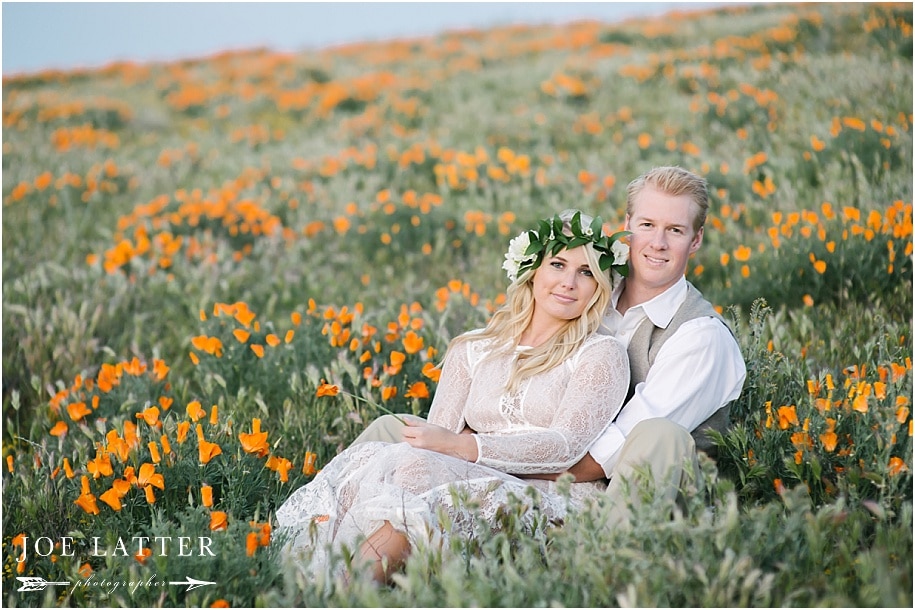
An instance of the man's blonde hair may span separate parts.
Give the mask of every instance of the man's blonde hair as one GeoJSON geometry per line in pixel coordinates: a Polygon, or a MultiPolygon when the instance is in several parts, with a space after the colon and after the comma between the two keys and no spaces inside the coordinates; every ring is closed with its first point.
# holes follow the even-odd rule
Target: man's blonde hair
{"type": "Polygon", "coordinates": [[[705,224],[709,203],[708,183],[706,179],[692,172],[676,166],[663,166],[654,168],[630,182],[627,188],[627,214],[631,216],[634,200],[639,193],[647,187],[651,187],[663,193],[674,197],[687,195],[696,206],[698,210],[693,221],[694,232],[698,232],[705,224]]]}

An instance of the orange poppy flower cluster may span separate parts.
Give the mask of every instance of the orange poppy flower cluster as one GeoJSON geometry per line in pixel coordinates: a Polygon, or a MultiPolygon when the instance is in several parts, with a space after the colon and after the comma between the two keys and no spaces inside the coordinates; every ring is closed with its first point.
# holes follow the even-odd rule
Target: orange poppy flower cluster
{"type": "MultiPolygon", "coordinates": [[[[361,352],[358,361],[364,365],[363,378],[369,387],[380,388],[382,400],[387,401],[397,396],[399,383],[394,380],[403,370],[408,358],[418,358],[422,364],[422,375],[436,382],[440,372],[431,361],[437,354],[435,346],[426,346],[424,338],[416,332],[423,329],[422,306],[414,301],[410,306],[402,305],[397,320],[388,323],[383,334],[379,328],[363,322],[358,333],[354,333],[352,325],[357,315],[362,313],[362,306],[358,303],[353,313],[344,306],[339,312],[333,307],[326,308],[321,316],[325,320],[321,334],[328,335],[331,346],[344,348],[351,353],[361,352]]],[[[425,399],[431,396],[428,386],[422,381],[405,381],[405,398],[425,399]]],[[[333,386],[322,384],[318,391],[318,396],[331,395],[333,386]]],[[[317,315],[315,303],[310,300],[308,314],[317,315]]]]}
{"type": "MultiPolygon", "coordinates": [[[[280,218],[265,210],[256,200],[239,198],[237,189],[228,187],[205,195],[198,188],[192,191],[178,190],[172,198],[164,195],[155,198],[147,204],[136,206],[132,213],[118,219],[118,230],[114,237],[116,244],[102,254],[103,266],[108,274],[125,268],[134,260],[146,258],[150,260],[147,272],[152,273],[159,269],[168,269],[182,250],[186,260],[203,260],[215,262],[215,245],[212,238],[220,236],[237,244],[233,256],[237,260],[253,251],[253,239],[259,236],[273,236],[285,233],[280,218]]],[[[86,260],[91,266],[100,261],[98,255],[91,255],[86,260]]],[[[246,185],[250,177],[245,174],[237,182],[246,185]]]]}
{"type": "Polygon", "coordinates": [[[138,187],[138,179],[122,171],[112,159],[108,159],[101,163],[93,164],[84,176],[66,171],[56,178],[47,170],[38,175],[34,180],[19,182],[4,199],[4,206],[27,200],[31,196],[41,197],[41,203],[53,207],[72,201],[76,198],[85,203],[100,195],[111,195],[134,190],[138,187]],[[53,186],[54,192],[46,193],[53,186]]]}
{"type": "MultiPolygon", "coordinates": [[[[105,436],[105,442],[97,443],[96,456],[86,462],[84,468],[72,468],[68,458],[64,458],[61,466],[53,471],[52,478],[62,469],[69,480],[79,476],[80,491],[74,503],[89,515],[100,515],[100,501],[114,512],[122,511],[127,496],[134,490],[140,491],[148,504],[156,504],[156,490],[168,492],[167,479],[178,464],[192,458],[186,449],[190,425],[206,416],[198,401],[192,401],[186,408],[188,419],[180,421],[170,413],[166,419],[159,419],[157,408],[148,408],[135,416],[147,425],[142,429],[128,419],[121,429],[110,429],[105,436]],[[132,465],[139,462],[139,471],[132,465]]],[[[280,482],[287,483],[290,469],[294,467],[293,462],[272,452],[267,440],[268,433],[262,430],[260,420],[255,418],[251,424],[251,432],[241,432],[235,437],[227,435],[222,445],[207,440],[204,425],[195,423],[197,444],[196,461],[203,467],[219,456],[234,461],[236,453],[234,449],[223,450],[224,445],[237,443],[243,453],[264,459],[264,468],[275,471],[280,482]]],[[[225,511],[211,510],[210,530],[226,529],[229,517],[225,511]]],[[[199,503],[210,510],[214,505],[213,487],[203,482],[199,490],[199,503]]],[[[316,454],[306,451],[301,471],[307,475],[316,474],[316,454]]],[[[270,524],[258,525],[259,547],[269,544],[270,524]]],[[[210,413],[209,422],[212,432],[217,434],[219,421],[217,408],[214,404],[210,413]]]]}
{"type": "MultiPolygon", "coordinates": [[[[772,248],[777,250],[783,247],[783,240],[816,239],[825,246],[827,257],[819,257],[813,252],[809,253],[810,264],[815,272],[821,275],[827,271],[830,255],[840,256],[839,244],[861,239],[868,243],[876,239],[885,240],[887,253],[885,272],[891,275],[897,271],[897,257],[901,254],[906,257],[911,257],[913,252],[912,204],[897,200],[887,206],[882,212],[875,209],[863,215],[861,209],[851,206],[845,206],[839,211],[829,202],[823,202],[818,211],[806,210],[786,213],[778,211],[770,213],[772,224],[765,230],[772,248]]],[[[747,279],[751,274],[750,260],[754,250],[745,245],[739,245],[731,252],[720,253],[720,265],[727,266],[732,258],[741,264],[741,276],[747,279]]],[[[755,250],[759,253],[765,252],[767,245],[760,243],[755,250]]],[[[697,276],[701,274],[702,268],[698,266],[692,271],[697,276]]],[[[715,225],[717,219],[712,219],[711,224],[715,225]]],[[[845,248],[856,247],[850,244],[845,248]]]]}
{"type": "MultiPolygon", "coordinates": [[[[433,169],[438,186],[456,190],[465,190],[470,186],[481,187],[488,180],[499,183],[506,183],[514,179],[522,179],[532,175],[532,164],[530,156],[526,154],[520,154],[507,147],[499,147],[493,160],[490,152],[484,146],[478,146],[472,153],[453,149],[444,149],[434,156],[435,161],[433,169]]],[[[537,186],[546,186],[546,176],[544,168],[540,167],[535,172],[537,186]]]]}
{"type": "Polygon", "coordinates": [[[62,127],[55,130],[51,135],[51,142],[56,151],[63,153],[75,148],[84,148],[92,150],[98,148],[117,149],[120,145],[120,140],[116,133],[103,129],[94,129],[90,123],[75,127],[62,127]]]}
{"type": "MultiPolygon", "coordinates": [[[[135,357],[131,360],[114,364],[102,363],[96,377],[84,380],[81,374],[76,375],[71,385],[56,392],[49,402],[50,410],[59,418],[51,429],[50,434],[58,437],[66,435],[71,423],[79,423],[99,409],[102,404],[102,399],[120,385],[125,378],[139,378],[145,376],[157,387],[167,393],[171,386],[165,380],[170,368],[163,360],[154,359],[151,370],[147,364],[135,357]],[[64,410],[67,415],[67,420],[60,416],[64,410]]],[[[172,399],[164,395],[159,397],[159,405],[167,410],[171,404],[172,399]]]]}
{"type": "MultiPolygon", "coordinates": [[[[842,457],[853,456],[855,441],[850,432],[837,433],[837,425],[842,422],[844,430],[854,430],[857,422],[875,431],[884,430],[887,435],[885,442],[892,446],[897,444],[900,427],[904,426],[908,437],[913,437],[913,420],[911,416],[909,396],[898,394],[889,402],[890,389],[902,390],[912,368],[911,359],[907,358],[905,362],[876,367],[877,380],[868,381],[866,366],[852,366],[845,369],[844,393],[838,396],[832,374],[826,374],[822,380],[807,380],[807,388],[812,407],[811,415],[800,422],[797,405],[784,405],[774,408],[771,401],[766,401],[764,429],[791,431],[790,441],[795,448],[794,461],[799,465],[805,461],[805,453],[814,449],[818,438],[822,451],[842,457]],[[815,436],[811,430],[813,418],[825,426],[822,432],[815,436]]],[[[901,457],[893,456],[887,467],[891,476],[909,468],[901,457]]],[[[754,455],[747,455],[750,462],[754,461],[754,455]]],[[[761,436],[762,430],[757,430],[757,436],[761,436]]],[[[843,466],[836,466],[838,472],[843,466]]]]}

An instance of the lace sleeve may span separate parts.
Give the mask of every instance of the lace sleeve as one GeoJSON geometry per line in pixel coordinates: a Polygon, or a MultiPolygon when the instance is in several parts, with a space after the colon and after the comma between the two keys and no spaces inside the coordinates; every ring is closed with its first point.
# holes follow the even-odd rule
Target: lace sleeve
{"type": "Polygon", "coordinates": [[[435,392],[428,416],[427,421],[445,428],[458,434],[465,428],[464,410],[471,385],[471,378],[467,342],[462,342],[447,351],[442,366],[442,370],[438,385],[435,392]]]}
{"type": "Polygon", "coordinates": [[[605,429],[620,410],[625,399],[629,383],[628,355],[620,342],[606,335],[582,348],[571,362],[565,364],[573,369],[567,383],[560,393],[559,404],[555,404],[555,416],[548,428],[532,428],[508,434],[477,434],[479,453],[478,463],[512,474],[554,473],[564,471],[574,464],[586,453],[589,446],[605,429]]]}

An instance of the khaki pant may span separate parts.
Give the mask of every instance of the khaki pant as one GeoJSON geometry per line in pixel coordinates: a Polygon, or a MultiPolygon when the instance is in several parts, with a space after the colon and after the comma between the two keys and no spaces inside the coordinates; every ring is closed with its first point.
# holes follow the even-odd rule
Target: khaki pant
{"type": "Polygon", "coordinates": [[[648,493],[654,497],[649,499],[667,506],[672,511],[682,491],[694,491],[700,487],[701,473],[694,439],[687,429],[664,418],[656,418],[643,421],[636,425],[627,437],[620,451],[620,457],[612,472],[606,492],[611,500],[610,525],[622,526],[629,525],[634,509],[644,503],[643,494],[648,493]]]}
{"type": "MultiPolygon", "coordinates": [[[[352,443],[353,445],[365,442],[379,441],[392,443],[403,442],[402,431],[404,424],[399,421],[392,415],[386,414],[380,416],[371,422],[366,428],[352,443]]],[[[411,415],[401,414],[398,417],[420,421],[425,421],[420,417],[411,415]]]]}
{"type": "MultiPolygon", "coordinates": [[[[644,502],[643,493],[653,494],[654,500],[668,504],[672,511],[681,490],[696,489],[701,476],[694,439],[686,429],[664,418],[656,418],[643,421],[636,425],[628,436],[620,452],[620,457],[611,475],[606,492],[611,499],[610,525],[622,527],[630,523],[633,508],[640,506],[644,502]]],[[[353,444],[372,441],[401,442],[403,424],[391,415],[382,415],[374,421],[354,440],[353,444]]],[[[423,419],[409,414],[402,417],[419,420],[423,419]]]]}

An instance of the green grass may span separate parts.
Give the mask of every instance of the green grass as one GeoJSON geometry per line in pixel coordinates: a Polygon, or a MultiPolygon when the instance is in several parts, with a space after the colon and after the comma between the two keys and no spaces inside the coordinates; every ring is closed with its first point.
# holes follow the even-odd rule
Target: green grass
{"type": "Polygon", "coordinates": [[[252,50],[178,62],[27,75],[3,81],[3,587],[7,605],[207,606],[211,605],[438,606],[912,606],[912,9],[906,4],[745,5],[647,21],[492,30],[289,55],[252,50]],[[611,230],[622,223],[627,181],[655,165],[677,164],[707,176],[714,192],[703,246],[691,262],[687,275],[735,325],[749,374],[715,464],[705,460],[706,486],[674,519],[648,504],[630,531],[604,528],[601,502],[559,528],[523,530],[518,507],[506,507],[498,534],[481,522],[479,534],[445,549],[417,549],[394,587],[339,581],[279,567],[280,538],[260,539],[282,501],[350,442],[379,411],[362,400],[314,395],[323,380],[393,410],[425,414],[435,390],[435,368],[450,337],[483,324],[507,287],[500,261],[509,239],[538,219],[572,206],[603,217],[611,230]],[[211,537],[216,557],[93,556],[91,539],[112,552],[119,536],[211,537]],[[219,583],[190,591],[174,586],[48,588],[44,594],[17,592],[19,575],[74,582],[91,578],[119,582],[195,578],[219,583]],[[73,537],[75,553],[30,554],[18,572],[19,536],[73,537]],[[250,444],[256,420],[267,435],[262,452],[250,444]],[[117,487],[123,491],[116,511],[101,496],[117,487]]]}

